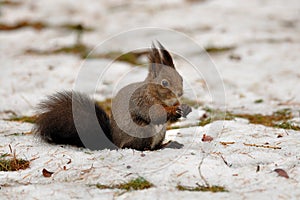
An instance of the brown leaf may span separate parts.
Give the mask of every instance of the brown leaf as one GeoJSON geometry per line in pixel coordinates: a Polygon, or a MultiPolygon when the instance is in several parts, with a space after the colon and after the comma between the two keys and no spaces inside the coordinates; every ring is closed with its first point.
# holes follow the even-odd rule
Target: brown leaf
{"type": "Polygon", "coordinates": [[[70,159],[68,159],[70,160],[66,163],[69,164],[73,161],[70,159]]]}
{"type": "Polygon", "coordinates": [[[51,177],[54,172],[50,172],[44,168],[42,171],[43,176],[46,177],[51,177]]]}
{"type": "Polygon", "coordinates": [[[210,142],[214,139],[212,138],[214,137],[208,136],[205,134],[203,134],[202,139],[201,138],[202,142],[210,142]]]}
{"type": "Polygon", "coordinates": [[[219,143],[225,146],[236,143],[234,142],[222,142],[222,141],[219,143]]]}
{"type": "Polygon", "coordinates": [[[289,178],[289,177],[286,171],[282,169],[278,168],[273,171],[277,172],[278,175],[282,177],[289,178]]]}

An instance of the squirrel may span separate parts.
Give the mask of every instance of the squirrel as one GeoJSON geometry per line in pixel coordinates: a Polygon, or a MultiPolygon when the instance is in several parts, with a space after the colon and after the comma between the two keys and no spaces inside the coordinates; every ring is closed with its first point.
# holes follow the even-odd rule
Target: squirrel
{"type": "Polygon", "coordinates": [[[180,104],[179,99],[183,94],[183,80],[180,74],[176,71],[172,57],[162,44],[157,41],[158,47],[153,43],[150,49],[148,57],[149,61],[149,71],[145,80],[141,82],[130,84],[121,89],[112,100],[112,105],[110,117],[104,110],[85,94],[73,91],[63,91],[50,96],[39,104],[37,118],[34,127],[34,132],[44,140],[50,143],[61,144],[67,144],[94,149],[101,149],[108,148],[112,149],[121,148],[130,148],[142,151],[147,150],[156,150],[164,147],[163,142],[165,138],[167,122],[175,122],[181,117],[186,117],[192,110],[187,104],[180,104]]]}

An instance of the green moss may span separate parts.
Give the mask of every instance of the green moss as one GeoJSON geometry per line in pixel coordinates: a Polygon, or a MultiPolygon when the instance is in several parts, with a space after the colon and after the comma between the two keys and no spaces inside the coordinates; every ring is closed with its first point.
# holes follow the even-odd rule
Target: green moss
{"type": "Polygon", "coordinates": [[[114,189],[114,187],[112,186],[100,184],[96,184],[96,187],[99,189],[114,189]]]}
{"type": "Polygon", "coordinates": [[[203,105],[203,103],[196,100],[191,99],[183,97],[182,96],[181,101],[182,104],[186,104],[192,107],[197,108],[202,105],[203,105]]]}
{"type": "Polygon", "coordinates": [[[177,185],[176,189],[177,188],[180,191],[186,191],[203,192],[228,192],[228,190],[227,190],[222,186],[215,186],[217,185],[209,186],[203,186],[199,185],[195,187],[189,187],[181,185],[177,185]]]}
{"type": "Polygon", "coordinates": [[[256,104],[263,103],[263,99],[258,99],[253,102],[256,104]]]}
{"type": "Polygon", "coordinates": [[[124,62],[134,65],[141,65],[145,63],[141,63],[139,60],[140,57],[148,54],[148,51],[131,52],[125,53],[120,52],[116,51],[111,51],[113,52],[110,52],[102,54],[92,54],[87,57],[93,59],[98,58],[113,59],[117,61],[124,62]]]}
{"type": "Polygon", "coordinates": [[[11,133],[13,134],[3,135],[6,136],[20,136],[25,134],[23,133],[11,133]]]}
{"type": "Polygon", "coordinates": [[[22,122],[31,123],[35,123],[35,121],[37,117],[36,115],[32,116],[26,116],[14,117],[7,119],[4,120],[8,121],[22,122]]]}
{"type": "Polygon", "coordinates": [[[299,126],[292,125],[289,121],[289,120],[293,118],[291,110],[287,108],[288,109],[282,109],[272,113],[271,115],[253,114],[240,114],[227,111],[223,111],[216,109],[216,110],[209,108],[204,108],[204,109],[208,114],[208,116],[200,118],[199,126],[204,126],[215,121],[220,120],[232,120],[236,118],[243,118],[249,120],[249,123],[255,124],[259,124],[270,127],[280,128],[287,129],[300,130],[299,126]]]}
{"type": "Polygon", "coordinates": [[[208,113],[209,113],[209,116],[204,115],[204,116],[201,117],[199,124],[199,126],[204,126],[215,121],[222,120],[232,120],[234,119],[234,115],[231,113],[227,111],[223,111],[219,110],[218,109],[214,110],[210,108],[207,107],[203,109],[208,113]]]}
{"type": "Polygon", "coordinates": [[[96,102],[98,106],[99,105],[102,109],[104,109],[106,113],[111,113],[111,108],[112,100],[111,98],[107,98],[109,99],[105,99],[104,101],[98,101],[96,102]]]}
{"type": "Polygon", "coordinates": [[[205,49],[207,53],[212,54],[227,52],[232,50],[236,48],[232,46],[225,47],[221,47],[207,46],[205,49]]]}
{"type": "Polygon", "coordinates": [[[82,32],[90,32],[94,30],[93,28],[84,26],[85,25],[79,24],[64,24],[59,26],[61,27],[59,28],[69,29],[67,30],[82,32]]]}
{"type": "Polygon", "coordinates": [[[291,110],[289,109],[282,109],[271,114],[271,115],[253,114],[234,114],[235,117],[238,117],[248,119],[250,123],[256,124],[260,124],[266,126],[272,127],[276,127],[277,124],[282,122],[286,122],[288,120],[292,118],[291,110]]]}
{"type": "Polygon", "coordinates": [[[12,159],[8,159],[4,158],[8,156],[8,154],[2,154],[0,157],[0,171],[17,171],[23,169],[27,169],[29,167],[30,163],[29,161],[22,159],[17,159],[14,155],[12,159]]]}
{"type": "Polygon", "coordinates": [[[189,124],[185,125],[175,126],[171,124],[168,124],[167,129],[168,130],[180,129],[184,128],[188,128],[195,127],[199,126],[198,123],[196,124],[189,124]]]}
{"type": "Polygon", "coordinates": [[[119,61],[125,62],[135,65],[139,65],[143,64],[138,61],[139,56],[136,54],[132,52],[128,52],[130,53],[123,54],[119,57],[116,59],[119,61]]]}
{"type": "Polygon", "coordinates": [[[94,54],[89,52],[92,52],[92,48],[85,45],[80,42],[81,33],[79,31],[78,33],[78,37],[76,43],[73,45],[65,46],[50,50],[45,50],[29,49],[24,52],[28,54],[41,55],[63,54],[74,54],[80,56],[80,58],[85,59],[113,59],[117,61],[124,62],[134,65],[140,65],[144,64],[139,61],[139,58],[144,55],[148,54],[148,51],[132,52],[125,53],[112,51],[112,52],[105,53],[101,54],[94,54]]]}
{"type": "MultiPolygon", "coordinates": [[[[10,31],[25,28],[32,28],[37,30],[41,30],[47,28],[62,29],[66,29],[71,31],[84,32],[88,32],[93,31],[93,28],[84,26],[81,24],[70,24],[54,25],[48,24],[42,21],[31,21],[23,20],[13,24],[1,23],[0,24],[0,30],[3,31],[10,31]]],[[[0,6],[1,4],[3,5],[16,6],[21,4],[20,2],[6,1],[0,1],[0,6]]]]}
{"type": "Polygon", "coordinates": [[[30,54],[41,55],[61,54],[74,54],[79,56],[83,58],[84,58],[87,56],[91,49],[85,45],[76,43],[77,44],[66,46],[65,46],[58,48],[50,50],[45,50],[45,51],[34,49],[30,49],[26,50],[26,53],[30,54]]]}
{"type": "Polygon", "coordinates": [[[59,48],[52,51],[53,54],[58,54],[62,53],[71,54],[78,54],[84,56],[91,50],[86,46],[82,44],[74,44],[76,45],[72,45],[59,48]]]}
{"type": "Polygon", "coordinates": [[[154,185],[142,177],[138,177],[138,178],[132,180],[127,183],[122,184],[118,185],[119,190],[120,189],[123,189],[128,191],[129,190],[140,190],[147,189],[153,186],[154,185]]]}
{"type": "Polygon", "coordinates": [[[10,155],[11,154],[5,153],[0,155],[0,159],[2,159],[10,155]]]}
{"type": "Polygon", "coordinates": [[[96,187],[100,189],[120,189],[128,191],[135,190],[140,190],[147,189],[153,187],[153,184],[148,181],[142,177],[138,177],[138,178],[128,181],[130,182],[114,185],[110,185],[96,184],[96,187]]]}
{"type": "Polygon", "coordinates": [[[274,127],[285,129],[290,129],[298,131],[300,131],[300,127],[298,126],[293,125],[291,122],[286,122],[288,121],[284,122],[283,122],[275,125],[274,127]]]}

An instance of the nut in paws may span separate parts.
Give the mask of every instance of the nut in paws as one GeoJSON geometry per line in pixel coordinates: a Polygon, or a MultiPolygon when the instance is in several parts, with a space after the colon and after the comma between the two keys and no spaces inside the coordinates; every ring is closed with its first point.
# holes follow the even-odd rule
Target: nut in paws
{"type": "Polygon", "coordinates": [[[181,104],[179,107],[181,111],[181,116],[185,118],[186,118],[188,114],[192,111],[191,107],[186,104],[181,104]]]}

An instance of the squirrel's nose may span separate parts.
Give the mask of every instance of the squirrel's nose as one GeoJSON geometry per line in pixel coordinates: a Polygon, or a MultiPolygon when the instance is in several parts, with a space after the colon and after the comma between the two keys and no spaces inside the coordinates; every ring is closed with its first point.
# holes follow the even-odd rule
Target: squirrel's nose
{"type": "Polygon", "coordinates": [[[178,97],[181,97],[183,95],[183,91],[179,91],[177,94],[178,97]]]}

